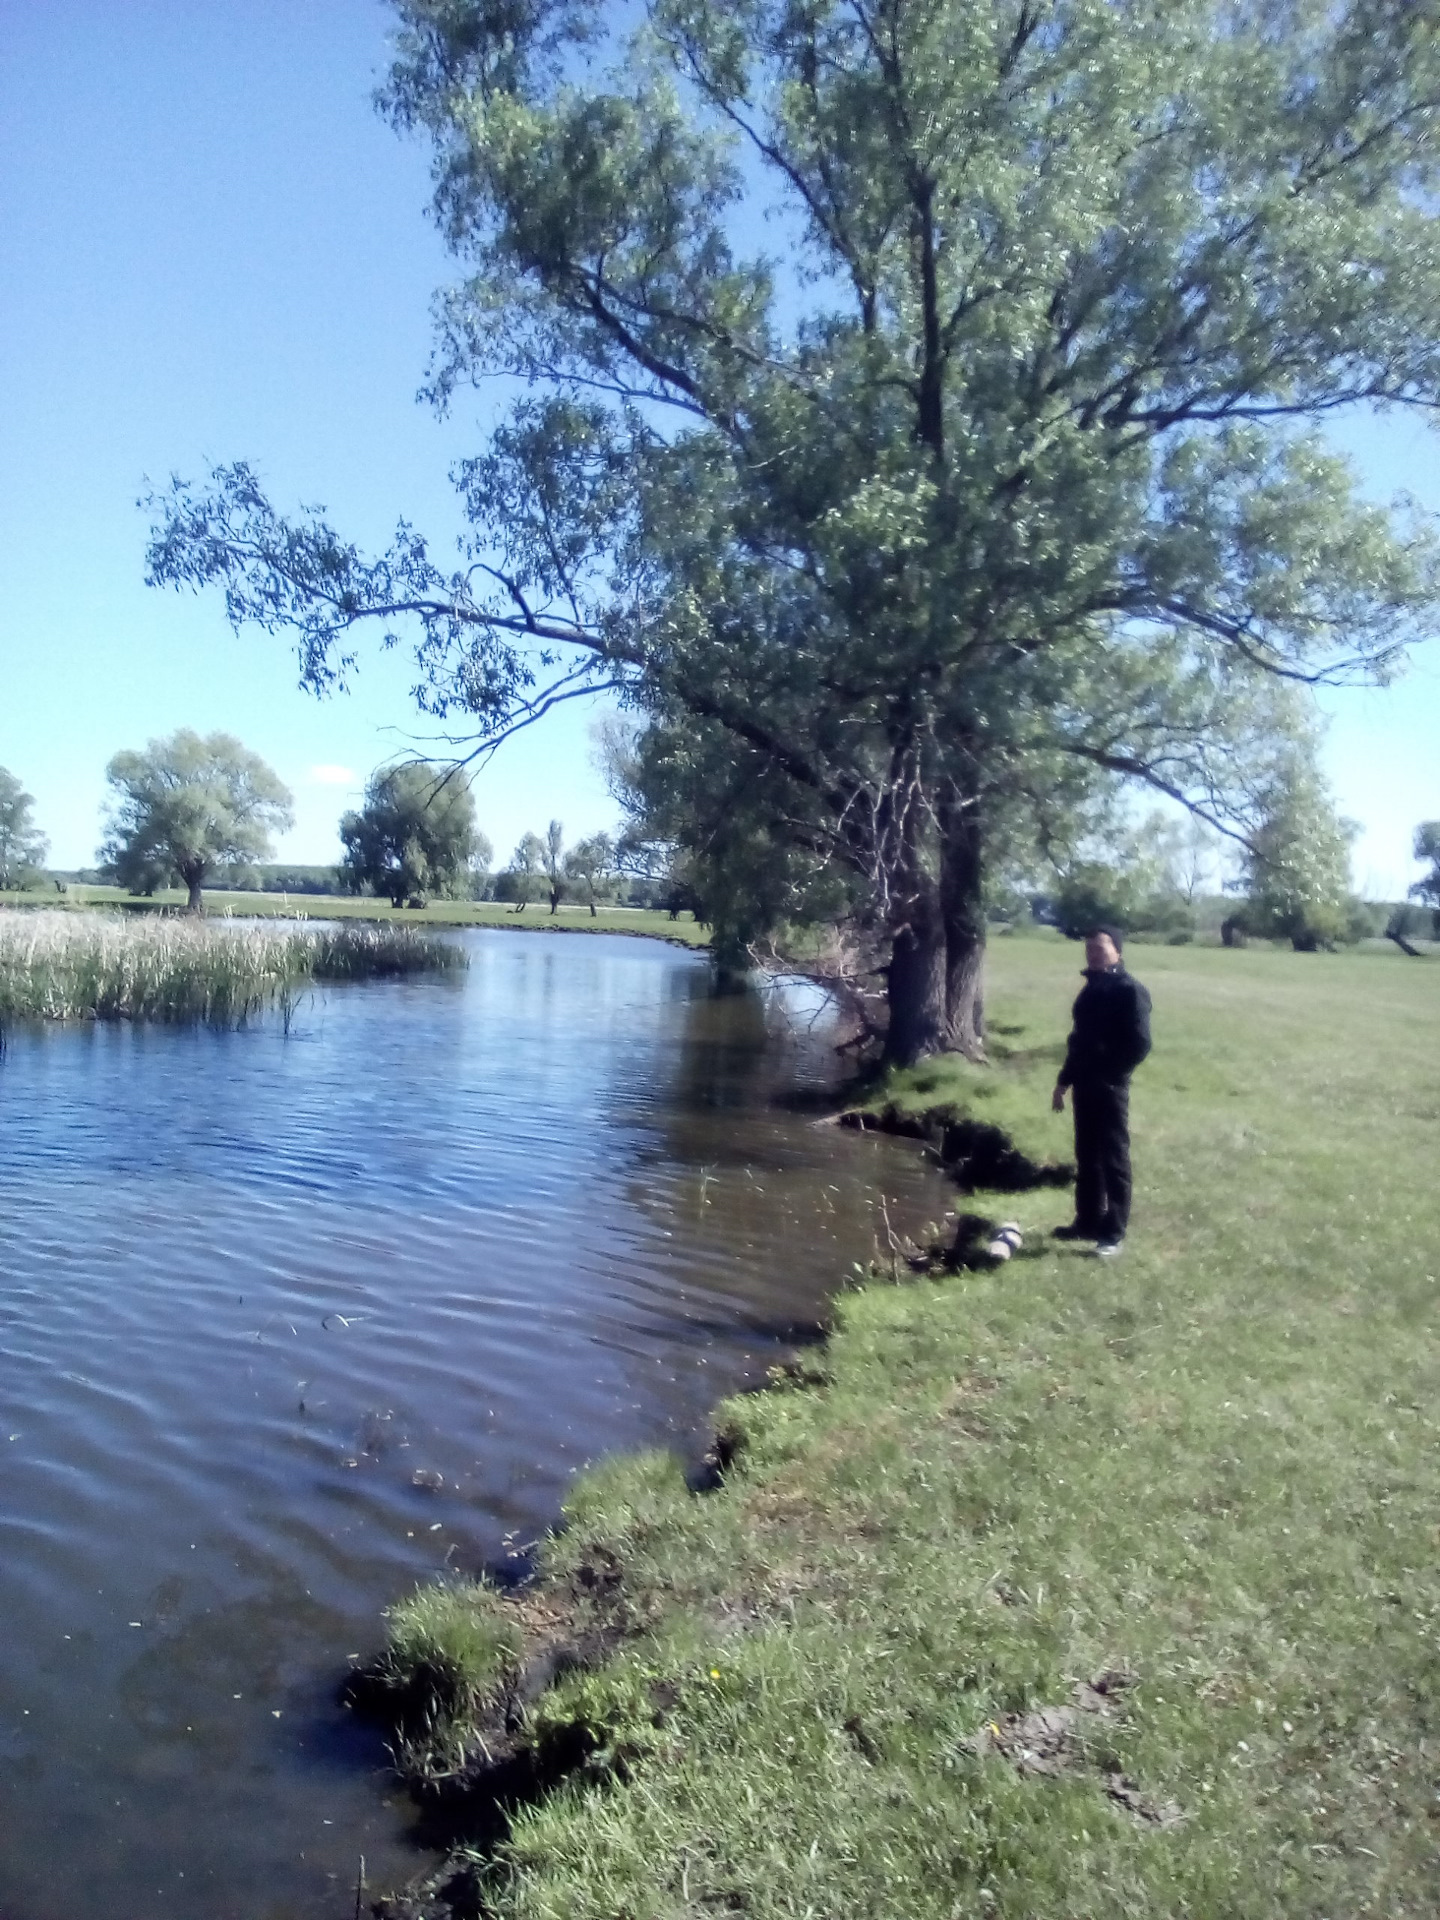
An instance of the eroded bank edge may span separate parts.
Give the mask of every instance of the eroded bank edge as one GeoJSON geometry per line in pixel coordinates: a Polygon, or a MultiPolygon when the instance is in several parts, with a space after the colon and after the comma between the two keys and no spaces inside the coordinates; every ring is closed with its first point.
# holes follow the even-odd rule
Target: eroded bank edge
{"type": "MultiPolygon", "coordinates": [[[[606,1712],[605,1690],[561,1686],[570,1676],[601,1675],[616,1650],[643,1640],[678,1603],[633,1581],[616,1543],[575,1532],[572,1500],[523,1581],[457,1580],[424,1587],[389,1610],[387,1646],[345,1680],[344,1703],[384,1727],[397,1772],[418,1807],[417,1841],[443,1855],[405,1888],[370,1904],[377,1920],[478,1920],[489,1911],[485,1895],[516,1814],[577,1778],[621,1783],[664,1728],[682,1698],[673,1679],[658,1679],[620,1715],[606,1712]]],[[[884,1100],[831,1115],[832,1124],[913,1139],[953,1178],[958,1195],[1000,1194],[1069,1184],[1073,1167],[1030,1157],[994,1123],[977,1120],[950,1100],[927,1108],[884,1100]]],[[[988,1264],[984,1249],[999,1222],[987,1213],[958,1211],[951,1232],[921,1245],[884,1227],[866,1282],[841,1283],[840,1293],[906,1278],[941,1278],[988,1264]]],[[[1085,1699],[1048,1709],[1044,1770],[1070,1767],[1084,1750],[1072,1727],[1076,1711],[1113,1713],[1125,1678],[1100,1674],[1085,1684],[1085,1699]]],[[[745,1454],[744,1422],[723,1420],[685,1479],[691,1498],[722,1492],[745,1454]]],[[[816,1329],[817,1340],[770,1370],[759,1392],[822,1392],[830,1381],[824,1351],[837,1332],[833,1321],[816,1329]]],[[[1033,1746],[1019,1716],[1015,1725],[995,1728],[992,1750],[1025,1769],[1033,1746]]],[[[1129,1780],[1117,1774],[1106,1790],[1144,1818],[1169,1819],[1169,1809],[1152,1809],[1129,1780]]]]}

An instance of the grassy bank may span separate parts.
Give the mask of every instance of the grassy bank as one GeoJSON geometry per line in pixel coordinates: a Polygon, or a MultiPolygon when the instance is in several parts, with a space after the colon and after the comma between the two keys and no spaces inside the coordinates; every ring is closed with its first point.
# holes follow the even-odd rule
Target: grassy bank
{"type": "Polygon", "coordinates": [[[311,929],[299,926],[239,927],[222,922],[114,914],[0,911],[0,1018],[163,1020],[234,1025],[281,1003],[308,981],[357,980],[463,967],[466,956],[458,945],[405,928],[362,926],[311,929]]]}
{"type": "MultiPolygon", "coordinates": [[[[710,932],[686,912],[673,921],[667,911],[605,907],[592,917],[587,907],[565,905],[552,917],[547,906],[531,904],[522,915],[501,902],[434,900],[422,909],[393,908],[387,900],[341,895],[205,890],[204,898],[207,915],[354,920],[410,927],[486,926],[513,930],[623,933],[659,938],[690,947],[708,946],[710,932]]],[[[161,891],[146,899],[134,899],[119,888],[72,884],[64,896],[36,892],[0,895],[0,905],[66,910],[117,909],[139,914],[184,910],[187,896],[180,890],[161,891]]]]}
{"type": "MultiPolygon", "coordinates": [[[[964,1203],[1025,1228],[1024,1250],[1008,1266],[936,1278],[911,1275],[844,1294],[830,1344],[770,1392],[733,1401],[720,1412],[738,1451],[717,1492],[690,1494],[665,1457],[618,1461],[576,1487],[567,1530],[547,1546],[544,1585],[518,1602],[462,1591],[423,1620],[402,1608],[392,1624],[405,1672],[429,1662],[450,1704],[423,1724],[411,1719],[412,1764],[451,1769],[475,1727],[489,1728],[490,1785],[536,1796],[489,1861],[461,1852],[438,1880],[457,1912],[487,1911],[508,1920],[675,1920],[722,1912],[769,1920],[961,1920],[961,1916],[1431,1916],[1435,1911],[1440,1770],[1440,968],[1396,957],[1152,949],[1134,957],[1155,996],[1156,1053],[1136,1079],[1137,1216],[1125,1258],[1113,1265],[1048,1239],[1069,1197],[1054,1189],[978,1196],[964,1203]],[[610,1642],[601,1663],[567,1670],[569,1650],[610,1642]]],[[[1039,942],[996,943],[988,995],[998,1065],[990,1075],[955,1063],[902,1077],[875,1104],[920,1112],[958,1101],[1011,1130],[1036,1158],[1067,1152],[1066,1123],[1045,1111],[1075,980],[1075,949],[1039,942]]],[[[487,1758],[471,1737],[467,1767],[483,1787],[487,1758]]]]}

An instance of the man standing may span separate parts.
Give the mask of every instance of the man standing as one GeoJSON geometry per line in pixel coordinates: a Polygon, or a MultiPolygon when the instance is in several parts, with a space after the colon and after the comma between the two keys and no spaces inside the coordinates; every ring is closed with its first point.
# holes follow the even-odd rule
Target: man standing
{"type": "Polygon", "coordinates": [[[1112,926],[1094,928],[1085,936],[1085,986],[1074,1003],[1072,1032],[1051,1102],[1055,1111],[1063,1111],[1067,1088],[1072,1090],[1077,1171],[1075,1221],[1055,1231],[1058,1239],[1095,1239],[1097,1256],[1114,1257],[1121,1252],[1128,1223],[1132,1186],[1128,1128],[1129,1076],[1150,1052],[1150,995],[1125,969],[1121,956],[1124,936],[1112,926]]]}

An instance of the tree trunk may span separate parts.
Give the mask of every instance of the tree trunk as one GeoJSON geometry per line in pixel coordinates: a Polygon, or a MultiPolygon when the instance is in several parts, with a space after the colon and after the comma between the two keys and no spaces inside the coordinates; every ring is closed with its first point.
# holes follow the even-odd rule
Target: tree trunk
{"type": "Polygon", "coordinates": [[[939,809],[941,874],[940,901],[945,943],[945,1013],[943,1045],[973,1060],[984,1060],[983,970],[986,942],[986,925],[983,897],[983,834],[977,805],[973,804],[945,804],[939,809]]]}
{"type": "Polygon", "coordinates": [[[1422,953],[1401,933],[1394,930],[1389,930],[1385,937],[1395,943],[1403,953],[1411,957],[1423,957],[1422,953]]]}
{"type": "Polygon", "coordinates": [[[933,180],[927,178],[917,181],[912,189],[915,227],[920,263],[923,348],[918,375],[916,438],[943,464],[945,455],[944,418],[945,356],[943,352],[933,180]]]}
{"type": "Polygon", "coordinates": [[[589,904],[589,909],[592,917],[597,917],[597,907],[595,901],[592,899],[589,904]]]}
{"type": "Polygon", "coordinates": [[[203,869],[192,868],[188,870],[182,870],[181,876],[186,882],[188,889],[187,912],[198,915],[203,914],[203,904],[202,889],[203,869]]]}
{"type": "Polygon", "coordinates": [[[945,1047],[946,1013],[946,947],[936,900],[928,889],[915,902],[909,921],[895,933],[887,976],[888,1023],[885,1046],[886,1064],[905,1067],[945,1047]]]}
{"type": "Polygon", "coordinates": [[[975,933],[967,927],[956,934],[947,932],[945,1036],[945,1047],[977,1062],[985,1061],[983,995],[983,974],[985,954],[984,932],[975,933]]]}
{"type": "Polygon", "coordinates": [[[915,839],[918,827],[907,827],[905,864],[909,873],[895,876],[891,896],[907,903],[906,916],[895,931],[887,977],[888,1020],[885,1063],[904,1066],[937,1052],[956,1051],[976,1061],[984,1061],[982,986],[986,933],[983,893],[984,835],[977,798],[949,783],[934,800],[933,819],[938,830],[939,884],[928,873],[929,851],[915,839]]]}

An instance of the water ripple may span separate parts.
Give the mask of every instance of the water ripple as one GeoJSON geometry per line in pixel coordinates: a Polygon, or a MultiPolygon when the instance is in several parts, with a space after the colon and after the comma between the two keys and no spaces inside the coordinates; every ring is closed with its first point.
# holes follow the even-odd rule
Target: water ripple
{"type": "Polygon", "coordinates": [[[474,933],[469,977],[317,992],[288,1038],[274,1025],[234,1034],[92,1027],[13,1034],[0,1073],[0,1756],[0,1910],[7,1920],[67,1920],[82,1911],[209,1920],[332,1915],[361,1848],[380,1879],[413,1867],[379,1747],[334,1705],[346,1657],[376,1644],[379,1608],[439,1568],[478,1568],[549,1524],[576,1467],[610,1450],[695,1439],[715,1398],[761,1370],[871,1242],[876,1192],[913,1223],[944,1207],[939,1180],[896,1144],[816,1128],[769,1103],[778,1086],[828,1071],[824,1035],[790,1028],[759,999],[711,999],[704,963],[671,948],[631,940],[474,933]]]}

